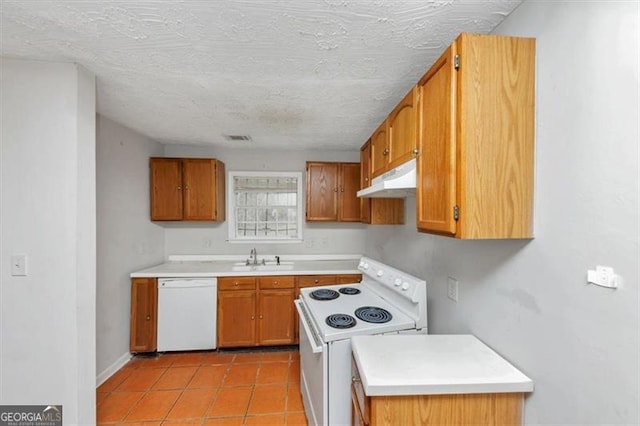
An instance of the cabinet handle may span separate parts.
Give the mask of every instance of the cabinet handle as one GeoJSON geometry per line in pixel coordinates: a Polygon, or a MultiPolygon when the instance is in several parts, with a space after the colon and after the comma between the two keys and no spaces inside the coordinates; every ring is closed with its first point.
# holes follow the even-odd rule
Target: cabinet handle
{"type": "Polygon", "coordinates": [[[146,318],[147,321],[151,320],[150,319],[150,315],[147,315],[146,318]]]}

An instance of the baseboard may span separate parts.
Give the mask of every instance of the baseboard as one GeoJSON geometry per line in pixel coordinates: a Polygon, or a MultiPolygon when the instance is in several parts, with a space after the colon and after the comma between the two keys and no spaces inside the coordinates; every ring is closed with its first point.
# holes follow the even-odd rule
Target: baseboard
{"type": "Polygon", "coordinates": [[[103,371],[97,375],[96,380],[96,387],[99,387],[103,383],[116,372],[124,366],[132,357],[131,353],[127,352],[120,357],[103,371]]]}

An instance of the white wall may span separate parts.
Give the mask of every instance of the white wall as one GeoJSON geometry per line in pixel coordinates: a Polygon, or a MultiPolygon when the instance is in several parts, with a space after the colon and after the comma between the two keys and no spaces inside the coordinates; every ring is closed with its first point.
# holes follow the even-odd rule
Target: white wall
{"type": "Polygon", "coordinates": [[[164,258],[164,229],[149,220],[149,178],[148,159],[152,156],[161,156],[163,151],[162,145],[114,122],[103,116],[98,116],[97,127],[96,171],[97,197],[97,253],[98,257],[97,274],[97,369],[99,382],[105,379],[118,368],[127,357],[129,350],[130,286],[129,273],[162,262],[164,258]]]}
{"type": "Polygon", "coordinates": [[[95,422],[95,244],[95,82],[93,76],[76,65],[1,59],[0,65],[1,97],[1,163],[2,213],[0,325],[0,404],[63,404],[65,424],[90,424],[95,422]],[[28,277],[10,276],[10,258],[12,254],[28,254],[28,277]]]}
{"type": "MultiPolygon", "coordinates": [[[[251,248],[256,247],[259,254],[359,254],[363,252],[367,226],[359,223],[307,223],[303,221],[303,234],[304,242],[299,244],[243,244],[227,242],[228,234],[228,226],[227,221],[220,223],[165,223],[166,254],[248,254],[251,248]]],[[[293,150],[287,151],[213,148],[193,146],[165,145],[165,156],[186,157],[214,157],[224,162],[227,171],[301,171],[304,179],[305,161],[326,161],[359,162],[359,151],[313,151],[293,150]]],[[[303,185],[303,197],[306,190],[303,185]]]]}
{"type": "Polygon", "coordinates": [[[638,424],[639,307],[638,134],[639,101],[638,94],[638,2],[525,2],[497,28],[496,33],[537,37],[537,87],[535,239],[531,241],[459,241],[415,232],[415,199],[410,200],[408,224],[400,229],[370,228],[368,254],[428,280],[430,333],[473,333],[528,374],[535,381],[535,391],[526,399],[525,418],[528,424],[638,424]],[[586,284],[586,271],[599,264],[612,266],[623,279],[623,286],[615,291],[586,284]],[[460,280],[458,304],[446,298],[446,281],[449,276],[460,280]]]}

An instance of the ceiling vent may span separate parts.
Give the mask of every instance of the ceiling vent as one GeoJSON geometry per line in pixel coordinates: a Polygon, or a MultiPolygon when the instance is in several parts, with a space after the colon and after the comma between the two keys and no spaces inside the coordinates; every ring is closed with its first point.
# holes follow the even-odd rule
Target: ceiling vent
{"type": "Polygon", "coordinates": [[[252,141],[252,139],[250,136],[246,135],[224,135],[225,139],[229,141],[237,142],[242,141],[252,141]]]}

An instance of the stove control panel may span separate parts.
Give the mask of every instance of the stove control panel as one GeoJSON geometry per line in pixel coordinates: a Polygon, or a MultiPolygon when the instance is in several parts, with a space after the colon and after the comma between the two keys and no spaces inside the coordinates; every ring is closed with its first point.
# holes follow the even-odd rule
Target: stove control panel
{"type": "Polygon", "coordinates": [[[389,266],[368,258],[362,258],[359,263],[358,268],[364,275],[369,277],[371,280],[384,287],[403,297],[416,301],[422,297],[426,283],[422,280],[389,266]]]}

